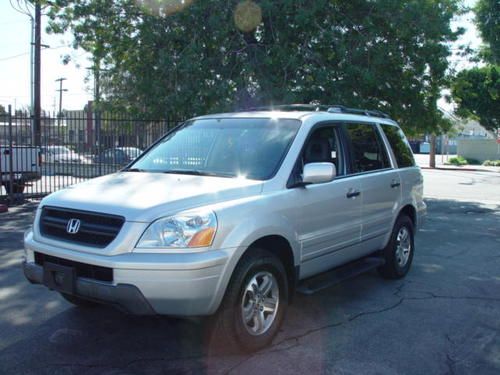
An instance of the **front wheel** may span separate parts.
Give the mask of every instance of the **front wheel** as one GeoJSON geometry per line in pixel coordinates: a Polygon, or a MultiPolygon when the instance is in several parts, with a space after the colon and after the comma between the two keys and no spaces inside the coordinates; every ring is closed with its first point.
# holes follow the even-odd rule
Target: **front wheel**
{"type": "Polygon", "coordinates": [[[214,347],[232,350],[236,348],[246,351],[256,351],[270,344],[277,333],[282,323],[288,303],[288,286],[286,272],[282,263],[278,258],[268,251],[260,249],[250,249],[248,254],[244,255],[235,269],[221,306],[216,316],[210,340],[214,347]]]}
{"type": "Polygon", "coordinates": [[[395,224],[388,244],[382,251],[383,258],[385,259],[385,265],[378,269],[379,273],[384,277],[390,279],[398,279],[404,277],[408,272],[412,263],[414,252],[414,228],[412,220],[407,215],[401,215],[397,220],[395,224]]]}

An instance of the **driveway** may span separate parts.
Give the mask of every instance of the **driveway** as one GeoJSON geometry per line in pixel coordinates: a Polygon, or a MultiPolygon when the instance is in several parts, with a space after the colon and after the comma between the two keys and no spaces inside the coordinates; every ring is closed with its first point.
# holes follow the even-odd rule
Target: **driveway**
{"type": "Polygon", "coordinates": [[[205,324],[199,321],[187,321],[158,317],[131,317],[109,308],[79,309],[71,306],[54,293],[40,286],[31,285],[23,279],[19,265],[22,254],[22,233],[32,220],[34,204],[13,209],[0,217],[0,373],[5,374],[243,374],[432,374],[500,374],[500,174],[424,170],[429,213],[426,225],[416,238],[417,249],[412,270],[404,280],[388,281],[371,272],[309,297],[297,295],[280,333],[270,348],[251,355],[232,355],[212,352],[206,343],[205,324]]]}

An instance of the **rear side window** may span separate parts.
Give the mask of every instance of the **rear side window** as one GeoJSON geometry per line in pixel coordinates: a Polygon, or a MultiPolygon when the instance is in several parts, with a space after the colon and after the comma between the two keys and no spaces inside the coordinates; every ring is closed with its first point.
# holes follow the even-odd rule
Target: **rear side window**
{"type": "Polygon", "coordinates": [[[350,141],[351,147],[351,165],[352,173],[360,173],[383,169],[390,168],[390,166],[387,154],[377,130],[373,124],[347,124],[346,131],[350,141]]]}
{"type": "Polygon", "coordinates": [[[401,129],[395,126],[387,125],[382,125],[383,130],[387,138],[395,156],[399,168],[411,167],[415,166],[415,162],[411,148],[404,134],[401,129]]]}

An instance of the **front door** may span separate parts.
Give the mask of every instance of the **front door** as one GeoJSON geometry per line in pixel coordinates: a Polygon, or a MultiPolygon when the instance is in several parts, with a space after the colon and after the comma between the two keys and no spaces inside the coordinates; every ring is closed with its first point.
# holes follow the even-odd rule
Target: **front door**
{"type": "Polygon", "coordinates": [[[300,174],[305,163],[326,162],[336,164],[337,176],[332,182],[310,185],[303,188],[296,188],[291,192],[293,200],[300,203],[294,217],[297,236],[302,248],[301,257],[301,278],[329,269],[343,263],[343,258],[337,255],[345,250],[351,249],[359,244],[361,228],[361,200],[359,195],[361,187],[360,178],[345,176],[346,162],[340,137],[340,132],[338,127],[334,125],[329,125],[313,130],[307,141],[298,164],[300,174]]]}

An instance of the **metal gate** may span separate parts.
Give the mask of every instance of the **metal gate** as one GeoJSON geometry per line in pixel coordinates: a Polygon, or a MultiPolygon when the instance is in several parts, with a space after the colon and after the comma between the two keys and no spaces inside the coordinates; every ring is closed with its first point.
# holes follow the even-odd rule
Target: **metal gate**
{"type": "Polygon", "coordinates": [[[30,113],[19,111],[12,113],[9,105],[9,112],[0,115],[0,174],[1,178],[0,201],[7,201],[11,203],[28,198],[40,197],[67,186],[92,178],[115,172],[134,159],[146,148],[169,130],[182,122],[174,117],[160,120],[133,118],[123,115],[109,112],[103,113],[83,111],[65,111],[60,115],[43,113],[40,120],[41,127],[40,131],[41,137],[39,145],[35,145],[33,118],[30,113]]]}

